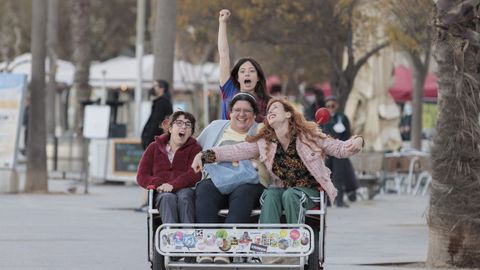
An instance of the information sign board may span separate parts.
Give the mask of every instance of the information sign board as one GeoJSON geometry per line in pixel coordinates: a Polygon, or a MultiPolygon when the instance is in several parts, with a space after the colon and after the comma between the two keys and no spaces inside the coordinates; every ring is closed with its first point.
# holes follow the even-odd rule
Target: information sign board
{"type": "Polygon", "coordinates": [[[21,74],[14,74],[0,73],[0,168],[11,169],[15,167],[18,147],[18,141],[23,115],[23,100],[26,83],[26,76],[21,74]]]}

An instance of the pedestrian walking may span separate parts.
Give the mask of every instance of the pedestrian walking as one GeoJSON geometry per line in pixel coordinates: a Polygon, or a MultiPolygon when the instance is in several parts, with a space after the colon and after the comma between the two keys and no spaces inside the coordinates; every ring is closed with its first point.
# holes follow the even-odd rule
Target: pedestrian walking
{"type": "MultiPolygon", "coordinates": [[[[327,156],[326,164],[332,173],[332,179],[334,184],[338,191],[338,194],[336,204],[339,207],[350,207],[344,200],[344,195],[347,194],[350,201],[356,201],[356,191],[358,187],[358,183],[353,166],[348,158],[340,158],[333,156],[327,156]]],[[[336,139],[345,141],[351,138],[350,123],[348,117],[344,114],[338,111],[338,99],[334,96],[325,97],[326,107],[330,113],[330,121],[327,123],[321,126],[322,130],[328,135],[336,139]]]]}
{"type": "Polygon", "coordinates": [[[144,150],[147,148],[150,143],[154,141],[155,136],[161,135],[164,132],[161,126],[162,122],[170,116],[173,112],[172,108],[172,104],[170,100],[169,85],[167,81],[163,80],[156,80],[153,87],[149,92],[149,96],[153,97],[151,112],[149,117],[143,129],[141,136],[142,146],[144,150]]]}

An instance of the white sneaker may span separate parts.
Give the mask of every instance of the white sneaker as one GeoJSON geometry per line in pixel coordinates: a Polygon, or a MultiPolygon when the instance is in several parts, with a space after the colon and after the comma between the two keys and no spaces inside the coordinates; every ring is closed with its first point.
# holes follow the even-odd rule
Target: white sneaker
{"type": "Polygon", "coordinates": [[[222,264],[228,264],[230,263],[230,259],[227,257],[222,256],[218,256],[216,257],[215,257],[213,261],[215,262],[213,263],[222,264]]]}
{"type": "Polygon", "coordinates": [[[197,262],[200,263],[213,263],[214,259],[213,261],[213,257],[205,256],[200,256],[198,257],[197,258],[197,262]]]}

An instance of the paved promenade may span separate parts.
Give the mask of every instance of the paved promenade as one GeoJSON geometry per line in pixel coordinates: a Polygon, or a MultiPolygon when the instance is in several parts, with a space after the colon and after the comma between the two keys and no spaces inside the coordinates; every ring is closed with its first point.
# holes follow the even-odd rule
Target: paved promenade
{"type": "MultiPolygon", "coordinates": [[[[74,181],[64,180],[50,180],[51,195],[0,194],[0,270],[23,270],[56,269],[93,270],[148,269],[146,254],[146,218],[144,213],[137,213],[132,210],[141,203],[142,190],[136,186],[112,185],[91,185],[89,195],[83,194],[83,184],[74,181]],[[77,193],[69,194],[66,189],[77,186],[77,193]]],[[[381,195],[370,201],[359,201],[347,209],[329,208],[327,219],[327,250],[326,269],[332,270],[379,269],[422,269],[409,266],[376,266],[380,264],[418,262],[425,262],[428,239],[426,221],[427,197],[381,195]]]]}

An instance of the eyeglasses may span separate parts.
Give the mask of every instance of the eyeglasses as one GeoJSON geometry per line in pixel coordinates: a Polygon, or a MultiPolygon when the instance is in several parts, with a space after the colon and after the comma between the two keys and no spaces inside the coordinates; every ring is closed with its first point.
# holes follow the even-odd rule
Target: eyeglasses
{"type": "Polygon", "coordinates": [[[253,110],[249,109],[243,109],[237,108],[233,108],[232,111],[234,113],[239,114],[243,112],[243,113],[248,114],[252,114],[253,112],[253,110]]]}
{"type": "Polygon", "coordinates": [[[192,123],[188,121],[176,120],[172,123],[178,126],[179,127],[184,127],[188,129],[191,129],[192,127],[192,123]]]}

